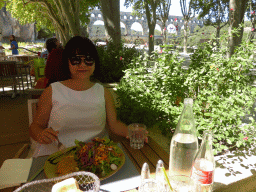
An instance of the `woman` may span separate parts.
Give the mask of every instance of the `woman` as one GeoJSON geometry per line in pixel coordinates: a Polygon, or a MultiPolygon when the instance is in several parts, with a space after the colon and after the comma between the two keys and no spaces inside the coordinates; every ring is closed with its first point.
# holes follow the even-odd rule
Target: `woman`
{"type": "Polygon", "coordinates": [[[37,80],[35,87],[35,89],[43,89],[49,86],[50,83],[62,80],[61,77],[62,69],[61,71],[62,65],[62,57],[63,49],[61,48],[55,47],[57,48],[53,48],[48,56],[46,63],[45,70],[45,77],[43,77],[37,80]]]}
{"type": "MultiPolygon", "coordinates": [[[[53,61],[55,56],[53,53],[52,56],[50,60],[48,61],[48,58],[51,52],[57,49],[59,50],[60,48],[62,51],[62,47],[60,43],[57,38],[51,38],[47,40],[45,44],[46,48],[46,51],[41,53],[40,52],[40,57],[45,59],[47,60],[46,65],[46,67],[48,62],[48,65],[48,66],[52,64],[54,64],[55,61],[53,61]]],[[[42,84],[42,82],[46,82],[47,85],[46,79],[44,78],[42,79],[38,79],[36,84],[36,88],[45,88],[45,86],[43,87],[41,86],[42,84]],[[37,86],[38,82],[41,85],[39,86],[37,86]]],[[[35,76],[35,71],[34,66],[33,66],[30,73],[31,76],[35,76]]]]}
{"type": "Polygon", "coordinates": [[[117,120],[117,117],[111,93],[100,84],[93,81],[93,74],[97,73],[99,65],[99,57],[95,45],[87,38],[76,36],[71,39],[66,45],[63,54],[63,59],[62,66],[59,77],[62,81],[52,83],[42,94],[38,103],[38,108],[34,120],[29,129],[30,135],[34,141],[35,148],[34,157],[53,153],[57,151],[57,138],[67,147],[73,146],[75,139],[86,142],[97,136],[102,136],[106,134],[105,126],[106,122],[111,131],[118,135],[125,137],[128,135],[128,129],[125,124],[117,120]]]}
{"type": "Polygon", "coordinates": [[[60,48],[62,48],[60,43],[58,39],[56,38],[51,38],[47,40],[45,44],[46,48],[46,51],[41,53],[41,57],[47,59],[49,54],[53,51],[52,50],[60,48]]]}
{"type": "Polygon", "coordinates": [[[12,50],[12,55],[18,55],[19,54],[18,51],[18,44],[14,35],[10,35],[10,39],[11,47],[9,50],[12,50]]]}

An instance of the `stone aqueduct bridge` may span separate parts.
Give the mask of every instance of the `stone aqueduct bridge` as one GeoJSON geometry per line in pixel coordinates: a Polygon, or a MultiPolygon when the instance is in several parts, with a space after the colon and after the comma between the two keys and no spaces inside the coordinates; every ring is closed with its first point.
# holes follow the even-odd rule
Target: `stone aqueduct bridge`
{"type": "MultiPolygon", "coordinates": [[[[131,36],[131,29],[132,25],[136,22],[140,24],[141,24],[143,30],[142,32],[142,36],[148,36],[148,28],[147,19],[145,15],[141,18],[141,19],[135,16],[131,15],[131,12],[120,12],[120,22],[124,24],[125,28],[125,34],[121,34],[124,35],[131,36]]],[[[99,10],[93,10],[91,13],[89,28],[88,30],[89,32],[90,37],[94,37],[97,35],[92,33],[92,27],[96,21],[102,21],[104,22],[102,14],[103,13],[99,10]]],[[[171,16],[171,14],[168,18],[167,25],[167,27],[170,27],[171,23],[174,30],[176,24],[177,26],[178,24],[178,34],[180,34],[181,30],[182,29],[184,25],[184,21],[181,19],[184,17],[180,16],[171,16]],[[177,20],[175,23],[175,18],[177,18],[177,20]]],[[[203,26],[203,22],[202,20],[198,20],[194,18],[190,21],[188,26],[190,30],[190,32],[193,32],[195,27],[199,25],[199,26],[203,26]]],[[[157,21],[156,25],[157,23],[161,28],[161,22],[157,21]]]]}

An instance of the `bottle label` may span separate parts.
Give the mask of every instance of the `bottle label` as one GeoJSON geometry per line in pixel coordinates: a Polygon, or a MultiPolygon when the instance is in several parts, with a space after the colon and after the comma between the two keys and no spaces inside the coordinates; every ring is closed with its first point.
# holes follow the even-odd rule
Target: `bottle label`
{"type": "Polygon", "coordinates": [[[213,181],[213,171],[205,171],[198,169],[197,170],[194,166],[192,172],[192,177],[194,178],[202,184],[211,184],[213,181]]]}

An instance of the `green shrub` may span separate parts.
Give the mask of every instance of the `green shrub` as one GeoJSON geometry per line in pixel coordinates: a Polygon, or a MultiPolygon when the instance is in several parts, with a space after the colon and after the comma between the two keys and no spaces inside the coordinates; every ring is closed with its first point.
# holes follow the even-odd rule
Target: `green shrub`
{"type": "Polygon", "coordinates": [[[193,108],[196,122],[196,126],[200,139],[204,130],[211,129],[214,134],[214,141],[213,146],[216,153],[228,148],[245,146],[254,140],[254,131],[255,123],[252,117],[250,123],[242,127],[243,119],[248,114],[254,115],[253,106],[256,94],[256,89],[252,85],[253,77],[250,70],[254,68],[253,63],[253,52],[256,47],[252,44],[242,44],[237,48],[235,53],[230,59],[226,57],[226,48],[221,49],[217,52],[213,52],[213,45],[205,43],[191,56],[191,64],[189,70],[185,71],[181,68],[182,60],[178,59],[177,54],[172,54],[164,52],[160,55],[155,54],[153,57],[144,56],[136,57],[125,71],[125,75],[117,89],[117,94],[122,105],[117,110],[119,119],[128,124],[136,122],[143,123],[149,127],[157,124],[164,135],[175,129],[180,115],[183,108],[183,98],[190,97],[194,99],[194,104],[193,108]],[[149,62],[155,62],[155,66],[150,74],[147,70],[149,62]],[[175,105],[177,98],[181,98],[181,105],[175,105]]]}
{"type": "Polygon", "coordinates": [[[127,48],[122,46],[121,49],[116,49],[115,45],[111,42],[109,42],[107,46],[101,46],[97,47],[98,52],[100,60],[100,68],[99,72],[95,75],[96,78],[103,83],[106,83],[119,82],[122,77],[123,77],[124,73],[123,71],[127,68],[127,66],[131,61],[133,57],[138,55],[139,52],[134,48],[127,48]]]}
{"type": "Polygon", "coordinates": [[[248,143],[252,143],[255,123],[252,117],[251,119],[251,124],[245,126],[241,126],[243,117],[247,114],[250,114],[255,100],[256,90],[252,85],[254,78],[250,70],[254,68],[253,63],[253,52],[255,49],[255,45],[243,43],[236,50],[235,54],[230,59],[226,57],[226,48],[221,49],[217,52],[213,52],[213,45],[205,43],[203,47],[202,45],[191,57],[191,64],[189,69],[187,78],[185,82],[185,86],[189,87],[189,97],[194,98],[194,111],[197,122],[197,129],[201,135],[205,129],[212,129],[215,138],[214,143],[215,150],[218,151],[233,146],[239,147],[244,146],[248,143]]]}
{"type": "Polygon", "coordinates": [[[175,104],[177,97],[182,96],[182,94],[186,89],[184,86],[184,79],[186,71],[184,71],[181,67],[183,60],[178,58],[178,54],[172,54],[167,52],[168,47],[164,47],[163,53],[159,55],[156,54],[150,57],[148,55],[136,57],[133,59],[128,69],[125,70],[125,75],[118,86],[117,91],[119,101],[122,105],[117,109],[118,117],[127,124],[137,122],[145,124],[149,128],[157,123],[164,134],[170,132],[170,126],[173,130],[176,124],[176,120],[182,110],[177,106],[175,104]],[[153,72],[148,72],[149,67],[153,72]]]}

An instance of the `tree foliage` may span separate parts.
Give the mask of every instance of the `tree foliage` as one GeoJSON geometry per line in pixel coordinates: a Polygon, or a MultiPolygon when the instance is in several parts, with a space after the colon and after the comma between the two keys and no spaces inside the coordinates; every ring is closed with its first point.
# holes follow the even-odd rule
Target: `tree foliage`
{"type": "Polygon", "coordinates": [[[199,0],[195,2],[194,2],[192,6],[193,8],[199,16],[200,19],[204,19],[204,25],[208,26],[212,26],[216,28],[216,37],[219,38],[220,34],[220,30],[226,25],[228,24],[229,18],[229,0],[199,0]]]}
{"type": "Polygon", "coordinates": [[[149,41],[149,53],[151,54],[154,50],[154,33],[157,17],[157,8],[159,5],[160,1],[158,0],[144,0],[140,1],[132,0],[126,0],[125,3],[126,6],[133,6],[133,15],[136,15],[140,17],[145,14],[146,14],[149,31],[148,37],[149,41]]]}
{"type": "Polygon", "coordinates": [[[98,5],[99,0],[7,0],[0,2],[5,2],[7,6],[7,11],[11,13],[12,17],[18,19],[21,24],[31,23],[36,22],[37,29],[40,30],[44,26],[51,30],[55,32],[60,39],[64,44],[69,40],[70,36],[79,35],[81,32],[81,26],[85,26],[89,21],[89,11],[98,5]]]}

